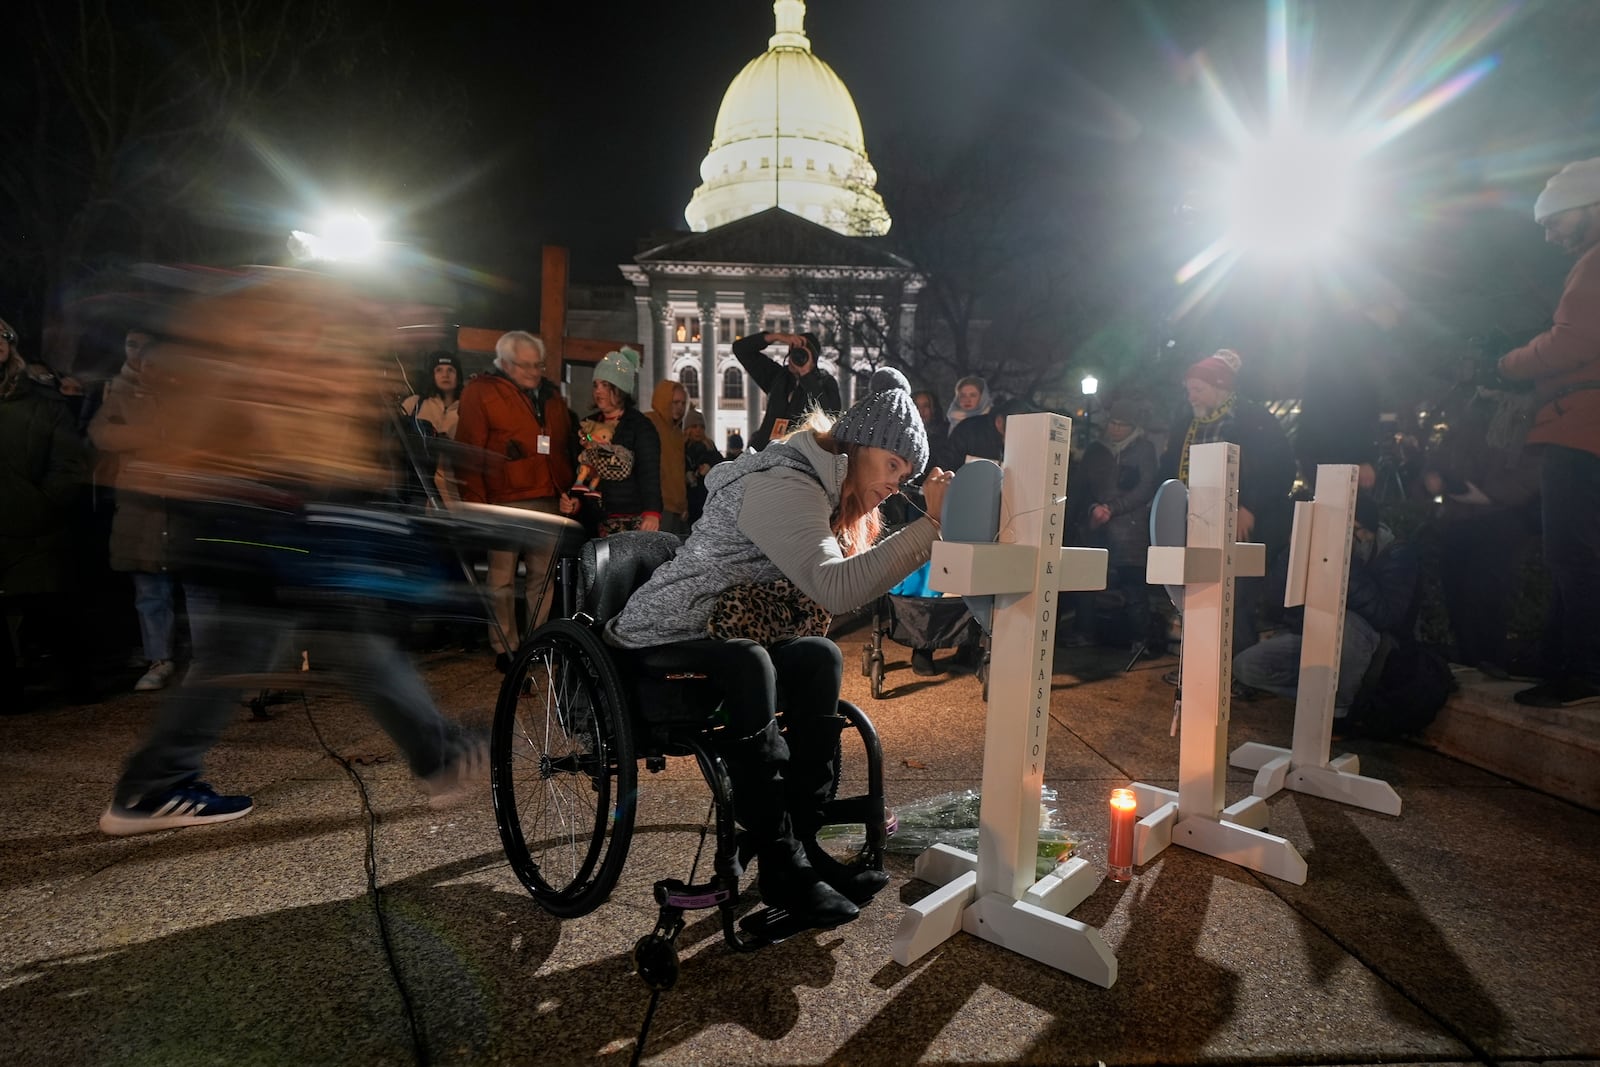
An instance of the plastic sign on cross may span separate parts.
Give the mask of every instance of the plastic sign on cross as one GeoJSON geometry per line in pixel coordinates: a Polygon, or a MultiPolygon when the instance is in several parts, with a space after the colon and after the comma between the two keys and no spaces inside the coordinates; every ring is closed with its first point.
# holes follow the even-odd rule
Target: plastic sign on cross
{"type": "Polygon", "coordinates": [[[1135,862],[1141,866],[1174,843],[1301,885],[1306,879],[1306,863],[1290,842],[1265,832],[1267,809],[1261,798],[1251,796],[1228,808],[1223,805],[1230,701],[1235,578],[1265,574],[1265,546],[1237,541],[1239,448],[1230,442],[1195,445],[1190,449],[1186,545],[1150,547],[1146,579],[1152,584],[1183,585],[1183,650],[1181,672],[1179,788],[1175,791],[1137,782],[1133,787],[1141,818],[1135,829],[1135,862]]]}
{"type": "Polygon", "coordinates": [[[1296,501],[1285,607],[1304,605],[1304,625],[1291,750],[1252,742],[1240,746],[1229,757],[1232,766],[1258,771],[1252,793],[1264,799],[1285,788],[1391,815],[1400,815],[1401,800],[1389,783],[1359,775],[1359,761],[1353,753],[1329,760],[1335,696],[1338,688],[1351,557],[1353,523],[1358,487],[1358,467],[1351,465],[1318,466],[1314,501],[1296,501]]]}
{"type": "MultiPolygon", "coordinates": [[[[1071,421],[1060,414],[1017,414],[1007,419],[997,538],[982,542],[940,541],[934,547],[930,583],[937,590],[975,597],[993,594],[992,650],[978,849],[975,854],[938,844],[916,859],[915,877],[941,887],[909,907],[893,940],[893,960],[907,966],[961,930],[1107,988],[1116,980],[1117,963],[1098,930],[1066,916],[1098,887],[1102,875],[1081,858],[1071,859],[1036,882],[1037,850],[1059,593],[1105,588],[1106,550],[1062,548],[1071,421]]],[[[988,478],[993,473],[971,463],[961,469],[946,505],[945,535],[955,537],[951,508],[965,480],[988,478]]]]}

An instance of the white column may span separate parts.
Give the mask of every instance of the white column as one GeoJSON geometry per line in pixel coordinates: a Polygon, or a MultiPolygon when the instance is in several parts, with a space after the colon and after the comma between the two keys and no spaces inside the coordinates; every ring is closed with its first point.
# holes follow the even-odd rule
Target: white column
{"type": "Polygon", "coordinates": [[[717,415],[721,384],[717,364],[716,352],[717,308],[714,300],[702,294],[698,308],[701,326],[701,405],[712,440],[718,440],[717,415]]]}

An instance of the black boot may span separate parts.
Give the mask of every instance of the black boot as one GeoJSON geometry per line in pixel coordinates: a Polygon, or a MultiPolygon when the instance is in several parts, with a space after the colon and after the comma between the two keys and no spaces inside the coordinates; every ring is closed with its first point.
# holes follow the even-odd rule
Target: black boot
{"type": "Polygon", "coordinates": [[[806,851],[794,835],[785,802],[783,774],[790,752],[774,721],[759,733],[732,743],[728,752],[728,770],[733,783],[735,816],[747,831],[746,842],[754,844],[758,870],[757,884],[764,904],[781,909],[809,927],[826,929],[854,920],[859,913],[857,907],[829,885],[807,860],[806,851]]]}
{"type": "Polygon", "coordinates": [[[800,840],[810,864],[830,886],[857,905],[864,904],[887,885],[889,878],[886,872],[856,863],[845,863],[833,857],[815,838],[823,819],[822,813],[833,787],[836,757],[841,734],[849,722],[843,716],[834,715],[803,722],[790,722],[788,738],[790,759],[785,781],[789,809],[793,815],[795,836],[800,840]]]}

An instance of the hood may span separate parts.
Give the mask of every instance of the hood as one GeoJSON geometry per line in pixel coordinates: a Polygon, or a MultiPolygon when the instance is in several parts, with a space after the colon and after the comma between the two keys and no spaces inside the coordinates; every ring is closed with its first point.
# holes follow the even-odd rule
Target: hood
{"type": "Polygon", "coordinates": [[[743,476],[781,466],[805,471],[817,479],[824,488],[831,508],[838,507],[848,466],[847,456],[831,454],[816,443],[814,431],[804,430],[792,434],[783,441],[770,444],[760,451],[745,451],[735,461],[718,464],[706,475],[705,484],[708,493],[713,493],[743,476]]]}
{"type": "Polygon", "coordinates": [[[678,387],[678,383],[669,379],[664,379],[656,384],[652,395],[651,410],[665,419],[670,424],[674,423],[671,414],[672,397],[678,387]]]}

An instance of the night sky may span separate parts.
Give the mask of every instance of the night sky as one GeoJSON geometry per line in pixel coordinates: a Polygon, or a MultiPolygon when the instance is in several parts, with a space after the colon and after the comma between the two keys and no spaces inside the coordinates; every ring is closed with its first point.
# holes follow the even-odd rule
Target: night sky
{"type": "MultiPolygon", "coordinates": [[[[361,34],[352,46],[352,75],[324,96],[301,93],[252,118],[245,137],[229,142],[224,172],[175,206],[209,229],[201,261],[243,261],[281,255],[283,232],[310,219],[320,204],[365,203],[393,212],[394,235],[457,272],[463,321],[530,325],[537,305],[539,246],[556,242],[572,249],[573,281],[612,282],[646,236],[681,227],[724,88],[744,64],[764,50],[774,22],[768,0],[588,3],[349,1],[361,34]]],[[[1173,270],[1208,240],[1177,210],[1210,164],[1227,155],[1218,123],[1205,107],[1199,72],[1206,67],[1247,128],[1261,129],[1267,113],[1269,0],[815,0],[807,6],[806,34],[853,93],[899,240],[913,223],[896,192],[909,183],[961,183],[976,168],[1003,191],[1018,249],[1101,264],[1127,287],[1170,288],[1173,270]]],[[[1545,291],[1564,266],[1542,247],[1527,210],[1546,177],[1567,160],[1600,154],[1600,65],[1593,61],[1600,6],[1588,0],[1476,3],[1459,0],[1315,0],[1289,5],[1292,108],[1323,127],[1385,121],[1415,105],[1429,114],[1371,154],[1386,191],[1367,219],[1370,254],[1397,285],[1443,284],[1448,272],[1510,273],[1509,288],[1545,291]],[[1492,69],[1450,98],[1449,80],[1486,62],[1492,69]]],[[[33,110],[28,98],[8,90],[4,139],[19,138],[33,110]]],[[[128,33],[160,53],[163,30],[148,23],[128,33]]],[[[106,247],[93,253],[137,258],[138,248],[106,247]]],[[[25,288],[3,277],[7,297],[25,288]]]]}

